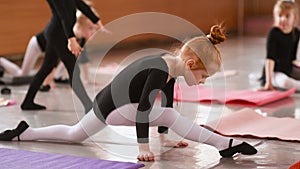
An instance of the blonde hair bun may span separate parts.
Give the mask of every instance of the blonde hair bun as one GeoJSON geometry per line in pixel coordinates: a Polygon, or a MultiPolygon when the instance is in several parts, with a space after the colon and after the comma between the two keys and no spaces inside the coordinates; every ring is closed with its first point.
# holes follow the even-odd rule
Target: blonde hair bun
{"type": "Polygon", "coordinates": [[[210,34],[206,36],[208,37],[208,38],[214,45],[219,44],[222,42],[224,42],[226,40],[226,36],[225,36],[223,28],[219,25],[213,25],[210,30],[210,34]]]}

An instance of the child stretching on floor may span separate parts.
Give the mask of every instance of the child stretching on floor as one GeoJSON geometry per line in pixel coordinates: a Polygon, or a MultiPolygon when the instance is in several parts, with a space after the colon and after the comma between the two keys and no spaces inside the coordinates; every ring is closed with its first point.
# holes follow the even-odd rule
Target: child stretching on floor
{"type": "Polygon", "coordinates": [[[172,108],[175,78],[179,76],[183,76],[188,85],[196,85],[205,83],[205,79],[221,69],[221,57],[219,51],[215,46],[226,39],[220,26],[212,26],[210,35],[196,37],[186,42],[182,47],[178,55],[167,53],[159,55],[144,57],[130,64],[124,69],[103,89],[96,96],[93,107],[78,123],[72,126],[64,125],[56,125],[39,128],[32,128],[24,121],[20,122],[17,128],[13,130],[7,130],[0,134],[0,140],[6,141],[17,140],[56,140],[76,142],[81,142],[103,129],[107,125],[136,126],[137,141],[139,144],[139,155],[136,157],[141,161],[154,161],[154,154],[150,151],[149,140],[149,126],[160,126],[158,129],[160,136],[161,145],[174,147],[187,146],[184,141],[176,142],[167,139],[166,135],[168,128],[185,138],[196,142],[208,144],[217,148],[222,157],[231,157],[236,153],[240,153],[248,155],[256,154],[257,150],[252,146],[245,142],[225,137],[212,132],[182,116],[176,109],[172,108]],[[164,95],[161,107],[154,105],[155,99],[159,91],[164,95]]]}
{"type": "Polygon", "coordinates": [[[269,33],[267,40],[267,57],[262,76],[261,78],[263,87],[261,90],[275,90],[274,86],[275,88],[288,89],[295,87],[300,92],[300,63],[296,62],[296,57],[300,33],[298,28],[296,26],[298,19],[299,14],[297,5],[294,1],[290,0],[279,0],[275,5],[273,10],[274,18],[274,26],[269,33]]]}

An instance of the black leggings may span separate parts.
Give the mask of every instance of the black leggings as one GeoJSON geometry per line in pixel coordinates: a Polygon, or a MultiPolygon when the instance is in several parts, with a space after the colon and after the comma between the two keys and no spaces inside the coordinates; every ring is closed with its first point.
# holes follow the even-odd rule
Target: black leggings
{"type": "Polygon", "coordinates": [[[52,70],[56,65],[59,57],[64,64],[68,72],[70,79],[70,84],[73,90],[80,100],[84,106],[86,112],[88,112],[92,107],[92,102],[88,95],[87,94],[83,86],[82,82],[80,78],[80,71],[78,65],[77,63],[76,65],[76,56],[71,53],[67,48],[67,44],[57,44],[54,46],[50,44],[46,46],[46,52],[44,60],[42,66],[33,79],[31,83],[28,91],[24,100],[24,103],[33,103],[33,101],[37,93],[45,78],[50,74],[52,70]]]}

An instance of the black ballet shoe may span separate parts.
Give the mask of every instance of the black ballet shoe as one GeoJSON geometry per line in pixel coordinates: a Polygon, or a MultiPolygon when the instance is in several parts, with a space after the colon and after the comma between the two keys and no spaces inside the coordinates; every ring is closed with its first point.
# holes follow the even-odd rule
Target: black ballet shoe
{"type": "Polygon", "coordinates": [[[21,109],[24,110],[43,110],[47,108],[44,106],[33,103],[24,103],[21,105],[21,109]]]}
{"type": "Polygon", "coordinates": [[[1,89],[1,94],[6,95],[12,94],[11,93],[11,89],[7,87],[5,87],[1,89]]]}
{"type": "Polygon", "coordinates": [[[70,80],[67,78],[63,79],[65,78],[60,77],[58,78],[54,78],[54,82],[62,84],[69,84],[70,80]]]}
{"type": "Polygon", "coordinates": [[[226,158],[227,157],[232,157],[234,154],[239,153],[243,154],[244,155],[252,155],[257,153],[257,151],[254,147],[249,144],[245,142],[242,142],[242,143],[235,146],[232,146],[233,139],[230,139],[229,144],[229,148],[219,151],[219,152],[221,156],[226,158]]]}
{"type": "Polygon", "coordinates": [[[39,91],[43,92],[47,92],[50,91],[51,87],[48,83],[47,85],[42,85],[39,90],[39,91]]]}
{"type": "Polygon", "coordinates": [[[18,141],[20,141],[20,136],[29,126],[25,121],[21,121],[15,129],[11,130],[7,130],[1,133],[0,134],[0,141],[12,141],[13,138],[18,137],[18,141]]]}

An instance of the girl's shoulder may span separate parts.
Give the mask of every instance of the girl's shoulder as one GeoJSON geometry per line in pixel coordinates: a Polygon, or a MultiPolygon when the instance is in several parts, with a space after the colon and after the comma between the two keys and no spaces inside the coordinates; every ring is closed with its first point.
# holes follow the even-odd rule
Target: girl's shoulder
{"type": "Polygon", "coordinates": [[[274,37],[275,39],[279,38],[282,33],[282,31],[277,27],[272,27],[268,33],[268,36],[266,37],[271,38],[273,39],[274,37]]]}

